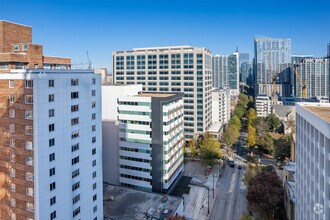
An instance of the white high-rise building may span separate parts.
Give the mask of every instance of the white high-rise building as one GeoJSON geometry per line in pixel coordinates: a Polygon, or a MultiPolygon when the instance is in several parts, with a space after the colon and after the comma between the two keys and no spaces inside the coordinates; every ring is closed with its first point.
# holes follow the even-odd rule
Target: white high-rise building
{"type": "Polygon", "coordinates": [[[144,91],[155,92],[184,92],[184,126],[186,139],[192,139],[196,134],[206,132],[211,125],[212,118],[211,113],[212,109],[211,104],[212,74],[212,64],[211,51],[205,48],[196,48],[189,46],[179,46],[175,47],[166,47],[144,48],[139,48],[127,51],[117,51],[113,52],[113,64],[114,82],[121,84],[142,84],[144,91]]]}
{"type": "Polygon", "coordinates": [[[212,91],[212,123],[215,123],[220,122],[222,126],[223,125],[228,123],[230,119],[231,105],[231,100],[230,89],[216,89],[212,91]]]}
{"type": "Polygon", "coordinates": [[[6,181],[1,183],[1,188],[6,194],[6,200],[1,200],[2,207],[9,206],[5,213],[2,209],[0,213],[2,219],[103,219],[102,153],[101,124],[101,77],[90,70],[62,70],[37,69],[33,70],[11,70],[11,72],[0,74],[0,104],[1,108],[0,129],[2,154],[1,159],[4,163],[0,166],[1,174],[6,181]],[[5,158],[9,159],[5,163],[5,158]]]}
{"type": "Polygon", "coordinates": [[[330,104],[326,103],[296,103],[296,148],[295,152],[296,168],[296,192],[295,213],[296,219],[303,220],[325,220],[330,219],[330,199],[329,195],[330,189],[330,134],[330,104]]]}
{"type": "Polygon", "coordinates": [[[271,101],[270,97],[263,95],[259,95],[258,97],[257,95],[255,102],[255,106],[258,118],[259,117],[267,117],[270,113],[271,115],[271,101]]]}
{"type": "Polygon", "coordinates": [[[185,140],[184,139],[183,116],[183,93],[156,93],[144,92],[137,95],[118,98],[119,128],[119,179],[120,185],[145,191],[164,193],[169,193],[172,189],[173,184],[177,181],[179,176],[183,174],[183,157],[185,140]]]}

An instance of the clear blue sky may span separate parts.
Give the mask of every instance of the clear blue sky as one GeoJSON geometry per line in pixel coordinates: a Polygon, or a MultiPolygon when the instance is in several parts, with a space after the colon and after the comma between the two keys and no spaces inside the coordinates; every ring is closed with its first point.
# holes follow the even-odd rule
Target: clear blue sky
{"type": "Polygon", "coordinates": [[[235,51],[237,45],[241,52],[249,52],[252,59],[253,55],[253,36],[287,37],[292,39],[293,54],[311,54],[317,56],[326,56],[326,45],[330,40],[330,0],[217,0],[211,1],[205,0],[91,0],[0,0],[0,20],[6,20],[28,25],[33,27],[33,42],[44,45],[44,53],[48,55],[71,56],[74,63],[87,63],[86,53],[87,49],[94,67],[112,67],[112,51],[140,47],[176,45],[189,45],[209,48],[215,54],[228,54],[235,51]]]}

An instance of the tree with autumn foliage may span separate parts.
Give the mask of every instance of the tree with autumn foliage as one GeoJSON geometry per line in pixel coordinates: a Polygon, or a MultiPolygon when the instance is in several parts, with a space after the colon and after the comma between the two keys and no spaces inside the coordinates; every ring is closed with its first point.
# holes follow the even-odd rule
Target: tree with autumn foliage
{"type": "Polygon", "coordinates": [[[248,128],[247,142],[247,146],[250,148],[254,146],[256,143],[256,129],[251,125],[249,125],[248,128]]]}
{"type": "Polygon", "coordinates": [[[192,139],[193,140],[189,140],[186,147],[187,149],[186,151],[190,158],[191,156],[192,160],[194,160],[196,156],[197,156],[199,152],[197,147],[197,143],[196,140],[192,139]]]}
{"type": "Polygon", "coordinates": [[[221,158],[220,142],[213,137],[209,132],[206,132],[203,137],[200,144],[200,151],[202,159],[204,163],[210,166],[213,166],[216,162],[218,160],[221,158]]]}

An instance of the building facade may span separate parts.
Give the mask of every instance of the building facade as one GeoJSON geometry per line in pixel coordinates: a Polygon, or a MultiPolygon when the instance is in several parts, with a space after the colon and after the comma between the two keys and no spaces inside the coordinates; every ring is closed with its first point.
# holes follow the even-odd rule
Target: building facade
{"type": "Polygon", "coordinates": [[[271,115],[271,107],[272,109],[271,101],[270,97],[262,95],[258,95],[260,96],[257,96],[255,102],[255,106],[258,118],[259,117],[267,117],[270,113],[271,115]]]}
{"type": "Polygon", "coordinates": [[[296,149],[295,153],[296,167],[296,192],[295,215],[296,219],[303,220],[311,220],[330,219],[330,199],[329,197],[330,185],[329,181],[330,177],[330,157],[329,159],[330,151],[330,104],[321,103],[296,103],[296,149]]]}
{"type": "Polygon", "coordinates": [[[212,123],[215,123],[220,122],[222,126],[223,125],[227,124],[229,122],[230,118],[231,106],[231,102],[230,89],[216,89],[212,91],[212,123]]]}
{"type": "Polygon", "coordinates": [[[212,74],[212,64],[211,51],[205,48],[196,48],[189,46],[180,46],[176,47],[139,48],[128,51],[119,51],[113,52],[113,64],[114,82],[117,84],[142,84],[144,91],[155,92],[184,92],[184,130],[186,139],[191,139],[198,134],[206,132],[211,125],[211,113],[212,109],[211,104],[212,74]]]}
{"type": "Polygon", "coordinates": [[[119,175],[119,179],[120,185],[145,191],[164,193],[170,192],[173,185],[183,173],[183,149],[185,141],[184,138],[183,115],[184,115],[183,94],[175,93],[151,93],[145,92],[134,96],[125,97],[119,98],[118,102],[119,120],[119,175]]]}
{"type": "Polygon", "coordinates": [[[0,132],[1,140],[0,145],[1,153],[0,160],[1,188],[3,195],[0,199],[0,219],[78,219],[83,217],[89,219],[103,219],[102,168],[101,109],[101,81],[100,76],[91,71],[55,70],[38,69],[36,70],[11,70],[11,72],[0,74],[0,112],[1,117],[0,132]]]}
{"type": "Polygon", "coordinates": [[[228,86],[228,68],[229,70],[228,63],[228,56],[226,55],[216,55],[212,57],[212,87],[215,88],[221,88],[227,86],[228,86]]]}
{"type": "Polygon", "coordinates": [[[284,96],[289,96],[292,94],[291,77],[291,73],[290,69],[291,63],[291,39],[281,39],[265,37],[256,37],[254,41],[254,64],[253,71],[254,69],[255,91],[255,95],[264,95],[271,96],[273,92],[272,84],[273,80],[273,77],[276,77],[276,84],[281,84],[280,88],[281,92],[284,96]]]}

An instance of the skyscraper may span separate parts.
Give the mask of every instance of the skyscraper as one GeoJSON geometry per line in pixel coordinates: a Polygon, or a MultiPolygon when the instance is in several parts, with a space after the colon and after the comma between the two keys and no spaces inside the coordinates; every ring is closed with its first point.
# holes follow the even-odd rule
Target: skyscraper
{"type": "Polygon", "coordinates": [[[228,56],[226,55],[216,55],[212,57],[212,86],[215,88],[222,88],[226,86],[228,86],[228,68],[229,70],[228,63],[228,56]]]}
{"type": "Polygon", "coordinates": [[[291,74],[290,70],[291,60],[291,39],[281,39],[265,37],[256,37],[254,41],[254,65],[255,95],[263,94],[268,96],[272,95],[273,91],[272,87],[273,77],[276,77],[277,92],[285,96],[290,96],[292,91],[290,78],[291,74]]]}
{"type": "Polygon", "coordinates": [[[196,134],[206,132],[211,125],[211,116],[212,112],[211,103],[212,75],[212,62],[211,51],[205,48],[196,48],[189,46],[177,46],[173,47],[140,48],[127,51],[117,51],[113,52],[113,64],[114,82],[121,84],[142,84],[144,91],[155,92],[184,92],[184,129],[186,139],[192,139],[196,134]]]}
{"type": "Polygon", "coordinates": [[[228,56],[228,84],[231,90],[235,90],[238,92],[236,93],[238,96],[239,86],[239,52],[236,52],[228,56]]]}
{"type": "Polygon", "coordinates": [[[249,53],[239,53],[239,64],[240,72],[239,74],[240,78],[240,82],[242,82],[246,83],[248,77],[251,64],[250,63],[249,57],[249,53]]]}

